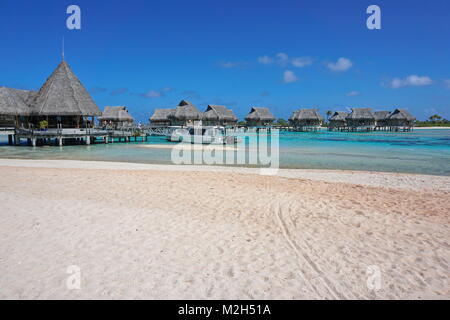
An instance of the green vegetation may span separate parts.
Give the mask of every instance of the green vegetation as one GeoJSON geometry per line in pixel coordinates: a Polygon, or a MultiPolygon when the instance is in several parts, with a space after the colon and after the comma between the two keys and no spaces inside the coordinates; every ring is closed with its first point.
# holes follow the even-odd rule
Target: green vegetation
{"type": "Polygon", "coordinates": [[[280,118],[276,121],[275,125],[282,126],[288,126],[288,122],[284,119],[280,118]]]}
{"type": "Polygon", "coordinates": [[[443,118],[439,115],[436,114],[431,116],[425,121],[416,121],[416,127],[450,127],[450,120],[448,120],[443,118]]]}
{"type": "Polygon", "coordinates": [[[45,120],[41,121],[39,123],[39,129],[42,129],[40,130],[48,128],[48,122],[45,120]]]}
{"type": "Polygon", "coordinates": [[[143,133],[141,130],[135,130],[133,133],[133,137],[139,137],[144,134],[143,133]]]}

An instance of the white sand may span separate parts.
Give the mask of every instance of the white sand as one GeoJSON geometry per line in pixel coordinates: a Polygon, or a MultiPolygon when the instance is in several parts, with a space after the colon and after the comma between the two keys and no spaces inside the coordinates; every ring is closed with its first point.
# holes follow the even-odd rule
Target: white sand
{"type": "Polygon", "coordinates": [[[450,125],[449,127],[415,127],[414,130],[422,130],[437,129],[443,129],[447,130],[450,129],[450,125]]]}
{"type": "Polygon", "coordinates": [[[255,169],[233,168],[184,167],[99,162],[0,160],[0,298],[39,299],[63,298],[190,299],[362,299],[450,298],[450,178],[420,175],[312,170],[280,170],[280,176],[260,176],[255,169]],[[67,268],[70,264],[81,267],[81,290],[67,290],[67,268]],[[381,270],[381,289],[374,291],[367,288],[368,266],[375,266],[381,270]]]}

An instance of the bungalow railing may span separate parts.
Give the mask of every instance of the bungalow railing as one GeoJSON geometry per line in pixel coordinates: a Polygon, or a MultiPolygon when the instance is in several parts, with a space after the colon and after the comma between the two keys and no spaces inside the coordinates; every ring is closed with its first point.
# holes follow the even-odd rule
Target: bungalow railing
{"type": "Polygon", "coordinates": [[[56,136],[54,137],[61,136],[85,136],[98,135],[107,134],[106,130],[100,130],[96,128],[62,128],[40,129],[33,129],[35,128],[27,129],[23,128],[15,129],[15,134],[21,136],[56,136]]]}

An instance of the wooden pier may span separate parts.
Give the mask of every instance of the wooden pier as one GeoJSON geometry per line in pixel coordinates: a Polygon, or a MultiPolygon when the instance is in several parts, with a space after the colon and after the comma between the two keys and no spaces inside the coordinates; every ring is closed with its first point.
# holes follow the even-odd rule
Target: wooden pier
{"type": "Polygon", "coordinates": [[[24,129],[0,130],[0,135],[8,135],[8,141],[10,145],[20,145],[22,140],[26,140],[28,145],[35,147],[39,145],[51,145],[62,146],[65,144],[83,144],[88,145],[96,143],[132,142],[131,141],[137,142],[139,141],[144,142],[148,140],[148,134],[135,130],[106,130],[95,128],[87,128],[65,129],[59,128],[57,129],[36,130],[34,129],[24,129]]]}

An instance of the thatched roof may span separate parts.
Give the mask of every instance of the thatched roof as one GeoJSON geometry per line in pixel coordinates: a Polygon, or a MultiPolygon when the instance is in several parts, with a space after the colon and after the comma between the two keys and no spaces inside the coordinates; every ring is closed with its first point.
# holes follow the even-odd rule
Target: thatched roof
{"type": "Polygon", "coordinates": [[[123,122],[128,121],[132,122],[134,121],[133,117],[129,114],[127,108],[124,106],[106,106],[103,112],[102,111],[102,116],[98,119],[105,121],[118,121],[123,122]]]}
{"type": "Polygon", "coordinates": [[[384,120],[389,116],[391,112],[387,111],[377,111],[373,112],[375,119],[375,120],[380,121],[380,120],[384,120]]]}
{"type": "Polygon", "coordinates": [[[349,113],[341,111],[336,111],[329,120],[332,121],[345,121],[349,113]]]}
{"type": "Polygon", "coordinates": [[[100,116],[102,113],[82,84],[74,74],[66,62],[63,60],[34,97],[30,100],[30,104],[33,110],[33,114],[40,115],[65,116],[75,115],[86,116],[100,116]]]}
{"type": "Polygon", "coordinates": [[[323,119],[318,110],[319,109],[300,109],[295,112],[294,113],[290,119],[293,120],[313,120],[322,121],[323,119]]]}
{"type": "Polygon", "coordinates": [[[389,120],[402,120],[413,121],[417,119],[408,111],[404,109],[395,109],[388,117],[389,120]]]}
{"type": "Polygon", "coordinates": [[[346,117],[346,119],[355,120],[360,120],[364,119],[375,120],[375,118],[371,108],[352,108],[352,112],[346,117]]]}
{"type": "Polygon", "coordinates": [[[16,116],[23,115],[30,115],[32,110],[27,103],[28,97],[34,92],[30,91],[22,90],[4,87],[0,87],[0,115],[16,116]]]}
{"type": "Polygon", "coordinates": [[[169,115],[169,119],[182,120],[201,120],[202,118],[202,113],[198,110],[196,106],[195,106],[189,102],[184,100],[182,100],[177,107],[173,113],[169,115]]]}
{"type": "Polygon", "coordinates": [[[208,105],[207,109],[203,114],[203,119],[206,120],[215,120],[232,121],[236,121],[238,120],[236,116],[234,115],[233,111],[229,109],[224,106],[212,105],[208,105]]]}
{"type": "Polygon", "coordinates": [[[170,116],[175,112],[175,109],[156,109],[150,119],[150,121],[168,121],[170,116]]]}
{"type": "Polygon", "coordinates": [[[275,118],[272,114],[268,108],[256,107],[252,107],[250,113],[246,116],[245,120],[250,121],[248,120],[267,121],[273,121],[276,119],[275,118]]]}

